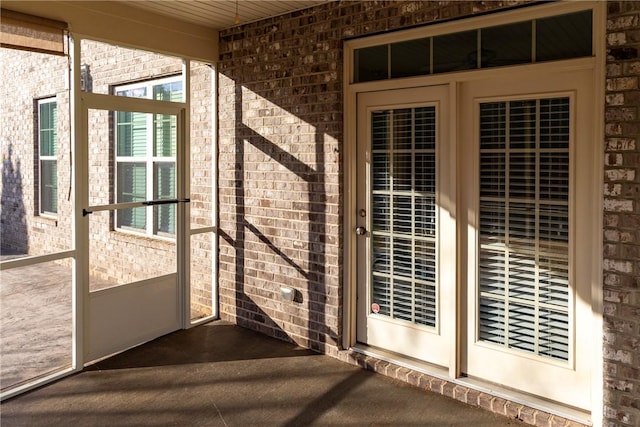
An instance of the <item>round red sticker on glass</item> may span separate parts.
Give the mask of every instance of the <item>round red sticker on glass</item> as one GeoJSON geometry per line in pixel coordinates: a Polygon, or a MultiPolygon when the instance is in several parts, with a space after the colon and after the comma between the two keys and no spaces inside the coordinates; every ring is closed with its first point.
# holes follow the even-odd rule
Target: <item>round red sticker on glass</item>
{"type": "Polygon", "coordinates": [[[374,302],[371,306],[371,311],[374,313],[379,313],[380,309],[380,308],[379,304],[375,303],[374,302]]]}

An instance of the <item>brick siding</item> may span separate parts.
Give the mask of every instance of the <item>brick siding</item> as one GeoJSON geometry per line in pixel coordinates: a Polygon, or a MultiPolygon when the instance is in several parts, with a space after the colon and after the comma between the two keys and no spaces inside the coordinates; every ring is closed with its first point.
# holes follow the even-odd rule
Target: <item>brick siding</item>
{"type": "Polygon", "coordinates": [[[2,181],[0,189],[2,196],[0,239],[4,250],[8,249],[17,252],[28,252],[34,255],[70,249],[72,245],[70,232],[72,217],[70,204],[63,202],[68,194],[70,182],[68,174],[58,177],[58,199],[60,203],[57,217],[39,216],[38,148],[37,121],[37,100],[52,97],[56,98],[59,123],[67,123],[58,127],[58,171],[69,171],[69,114],[64,105],[68,105],[68,96],[64,89],[67,58],[63,57],[2,49],[0,58],[2,81],[12,83],[0,85],[0,95],[3,105],[0,121],[0,149],[2,153],[2,181]]]}
{"type": "Polygon", "coordinates": [[[219,132],[219,192],[221,237],[219,278],[221,314],[225,318],[320,351],[338,347],[342,337],[342,188],[343,72],[342,43],[343,39],[501,9],[524,2],[337,2],[229,29],[220,33],[219,132]],[[297,299],[293,304],[282,302],[279,286],[290,286],[296,289],[297,299]]]}
{"type": "Polygon", "coordinates": [[[640,121],[638,109],[640,102],[640,2],[616,1],[608,3],[605,130],[604,199],[604,319],[605,427],[640,426],[640,236],[638,229],[640,222],[640,149],[638,145],[640,132],[640,121]]]}

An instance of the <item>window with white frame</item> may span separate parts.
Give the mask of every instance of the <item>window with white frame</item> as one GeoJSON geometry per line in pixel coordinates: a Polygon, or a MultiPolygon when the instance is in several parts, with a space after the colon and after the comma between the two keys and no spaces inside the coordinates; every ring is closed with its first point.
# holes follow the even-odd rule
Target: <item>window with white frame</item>
{"type": "Polygon", "coordinates": [[[56,215],[58,210],[57,203],[57,122],[57,104],[55,98],[46,98],[38,101],[38,166],[39,183],[38,187],[39,197],[39,213],[45,215],[56,215]]]}
{"type": "MultiPolygon", "coordinates": [[[[149,200],[171,199],[176,197],[177,116],[124,111],[117,111],[115,115],[115,198],[117,203],[139,202],[149,200]]],[[[150,207],[140,207],[117,210],[116,215],[116,228],[151,235],[171,237],[176,233],[176,216],[175,203],[150,207]]],[[[174,102],[181,102],[183,98],[181,77],[174,77],[117,87],[115,91],[116,95],[174,102]]]]}
{"type": "Polygon", "coordinates": [[[462,31],[360,48],[354,51],[354,72],[353,79],[355,83],[452,72],[476,69],[482,69],[593,56],[592,29],[593,18],[591,9],[572,13],[462,31]],[[556,41],[563,40],[562,44],[556,41]]]}

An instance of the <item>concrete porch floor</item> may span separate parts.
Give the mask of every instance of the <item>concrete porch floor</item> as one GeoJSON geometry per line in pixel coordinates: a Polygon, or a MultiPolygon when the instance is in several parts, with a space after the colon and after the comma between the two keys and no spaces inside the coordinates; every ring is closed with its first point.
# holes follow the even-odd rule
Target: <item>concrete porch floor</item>
{"type": "Polygon", "coordinates": [[[3,402],[0,407],[0,422],[2,426],[307,426],[349,425],[354,426],[515,426],[521,423],[397,381],[225,322],[216,321],[187,330],[175,332],[90,366],[82,372],[41,388],[3,402]]]}

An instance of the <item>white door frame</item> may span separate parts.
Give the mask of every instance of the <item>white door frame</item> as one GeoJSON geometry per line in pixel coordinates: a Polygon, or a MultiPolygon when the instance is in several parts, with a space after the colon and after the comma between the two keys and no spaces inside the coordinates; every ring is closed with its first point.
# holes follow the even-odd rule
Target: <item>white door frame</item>
{"type": "MultiPolygon", "coordinates": [[[[167,102],[84,92],[80,89],[81,75],[81,41],[86,38],[82,35],[73,34],[70,43],[70,53],[72,64],[71,94],[72,128],[75,168],[74,172],[75,222],[76,266],[74,296],[74,346],[74,365],[79,371],[96,356],[101,357],[102,355],[87,353],[89,343],[87,338],[90,315],[89,274],[89,249],[88,245],[89,221],[82,211],[89,206],[87,182],[89,175],[87,145],[86,140],[89,127],[87,109],[137,111],[174,115],[178,117],[179,142],[176,157],[176,198],[183,200],[187,198],[190,191],[189,155],[190,151],[189,135],[190,59],[183,58],[183,85],[184,95],[183,102],[167,102]]],[[[189,210],[188,203],[179,203],[177,207],[176,238],[176,253],[177,257],[175,307],[177,315],[175,329],[191,327],[189,312],[190,297],[186,279],[189,275],[189,247],[190,243],[189,210]]],[[[121,348],[115,351],[121,351],[126,348],[121,348]]]]}

